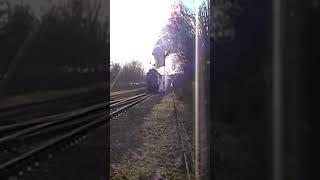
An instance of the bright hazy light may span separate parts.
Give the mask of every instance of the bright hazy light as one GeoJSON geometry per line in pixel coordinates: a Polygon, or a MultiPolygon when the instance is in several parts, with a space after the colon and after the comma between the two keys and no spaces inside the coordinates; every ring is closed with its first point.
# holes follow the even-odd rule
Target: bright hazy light
{"type": "Polygon", "coordinates": [[[148,70],[154,62],[154,58],[152,55],[152,51],[157,40],[164,25],[167,23],[170,16],[171,6],[174,0],[110,0],[110,57],[112,62],[117,62],[122,64],[133,59],[141,61],[143,63],[145,70],[148,70]]]}
{"type": "Polygon", "coordinates": [[[175,74],[181,72],[181,69],[179,65],[180,58],[179,58],[178,54],[174,53],[169,54],[165,59],[166,65],[166,67],[162,66],[158,68],[157,69],[159,73],[163,75],[165,73],[166,75],[170,75],[175,74]]]}

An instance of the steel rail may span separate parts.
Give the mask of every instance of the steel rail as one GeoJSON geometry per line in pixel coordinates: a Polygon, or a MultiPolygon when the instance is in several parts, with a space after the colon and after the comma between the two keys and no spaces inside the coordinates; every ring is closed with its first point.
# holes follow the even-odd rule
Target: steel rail
{"type": "Polygon", "coordinates": [[[182,135],[180,123],[177,116],[177,108],[176,108],[174,95],[172,96],[173,100],[173,104],[174,108],[175,118],[177,124],[177,128],[178,132],[181,145],[183,153],[184,165],[185,166],[188,180],[191,180],[191,174],[190,172],[188,160],[186,152],[187,152],[186,149],[185,145],[183,141],[183,137],[182,135]]]}
{"type": "MultiPolygon", "coordinates": [[[[50,126],[46,128],[42,129],[39,131],[24,135],[23,137],[22,135],[22,139],[24,139],[36,136],[42,134],[46,134],[54,131],[58,131],[62,129],[66,129],[67,127],[71,127],[82,123],[88,121],[88,117],[84,117],[85,118],[81,120],[77,119],[76,120],[64,123],[55,125],[56,126],[50,126]]],[[[130,99],[124,100],[118,103],[124,104],[125,103],[129,103],[138,100],[138,98],[145,98],[143,97],[147,95],[145,94],[137,96],[136,96],[130,99]]],[[[92,117],[89,117],[91,119],[95,117],[97,117],[104,114],[106,112],[101,112],[98,114],[93,114],[92,117]]],[[[121,105],[119,104],[114,104],[111,106],[115,107],[121,105]]]]}
{"type": "MultiPolygon", "coordinates": [[[[15,115],[18,113],[24,112],[30,110],[28,109],[36,108],[39,106],[46,105],[48,106],[49,105],[63,101],[63,102],[66,101],[74,103],[74,101],[82,101],[82,99],[89,97],[87,96],[92,96],[92,94],[84,93],[86,92],[82,92],[80,93],[62,96],[52,99],[48,99],[35,102],[26,103],[22,104],[18,104],[18,105],[1,108],[0,109],[0,119],[3,119],[14,116],[15,115]]],[[[127,92],[122,94],[118,94],[110,96],[110,100],[113,99],[133,93],[134,93],[134,91],[132,92],[127,92]]],[[[96,90],[91,90],[94,91],[98,91],[96,90]]]]}
{"type": "Polygon", "coordinates": [[[130,108],[143,101],[152,96],[153,95],[146,95],[122,107],[111,113],[107,116],[101,116],[91,121],[89,121],[81,126],[74,129],[62,135],[55,137],[44,142],[30,150],[21,154],[16,157],[12,158],[12,159],[1,164],[0,165],[0,175],[9,175],[10,173],[10,169],[22,164],[29,159],[31,159],[38,154],[40,154],[45,151],[56,146],[60,143],[62,143],[70,139],[78,134],[80,134],[92,128],[108,122],[112,118],[130,108]]]}
{"type": "Polygon", "coordinates": [[[80,109],[79,111],[79,109],[67,112],[59,113],[60,114],[51,115],[43,117],[37,118],[33,120],[27,121],[28,122],[17,123],[6,125],[0,127],[0,134],[1,132],[17,130],[20,128],[33,125],[38,124],[49,121],[58,121],[64,119],[68,119],[73,118],[84,115],[84,114],[89,113],[92,111],[106,107],[110,105],[112,108],[113,104],[115,104],[120,102],[124,102],[127,100],[134,99],[141,96],[146,94],[147,93],[143,93],[136,96],[125,98],[108,102],[105,102],[94,105],[80,109]]]}

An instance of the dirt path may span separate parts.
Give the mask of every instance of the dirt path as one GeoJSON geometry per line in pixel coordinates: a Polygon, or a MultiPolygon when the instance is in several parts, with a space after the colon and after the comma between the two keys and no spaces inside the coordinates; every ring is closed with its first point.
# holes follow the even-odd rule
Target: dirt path
{"type": "Polygon", "coordinates": [[[158,174],[162,175],[168,179],[187,179],[184,170],[181,147],[178,136],[173,106],[173,102],[171,96],[160,97],[160,95],[149,99],[130,110],[124,114],[116,118],[111,120],[110,133],[111,145],[110,143],[111,167],[112,179],[151,179],[158,174]]]}

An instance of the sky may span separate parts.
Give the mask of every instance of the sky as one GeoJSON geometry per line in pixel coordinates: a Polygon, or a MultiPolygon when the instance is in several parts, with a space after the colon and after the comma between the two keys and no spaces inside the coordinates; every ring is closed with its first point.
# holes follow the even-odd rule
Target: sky
{"type": "MultiPolygon", "coordinates": [[[[110,0],[110,8],[102,8],[106,10],[107,15],[110,10],[110,60],[113,62],[118,62],[122,64],[131,60],[138,60],[142,62],[146,71],[151,68],[155,58],[152,55],[152,51],[163,27],[167,23],[170,16],[171,6],[174,1],[176,0],[110,0]]],[[[50,3],[62,2],[64,0],[22,0],[22,2],[29,4],[36,15],[40,17],[41,11],[41,6],[44,11],[50,7],[50,3]]],[[[194,6],[195,1],[200,2],[204,0],[182,0],[185,5],[192,9],[194,6]]],[[[11,2],[21,2],[21,0],[11,0],[11,2]]]]}
{"type": "Polygon", "coordinates": [[[118,62],[122,64],[133,59],[141,61],[146,69],[150,68],[154,60],[152,53],[154,45],[158,39],[162,28],[168,21],[170,16],[171,4],[175,0],[134,0],[136,1],[128,0],[110,0],[110,57],[112,62],[118,62]]]}
{"type": "MultiPolygon", "coordinates": [[[[171,6],[174,1],[176,0],[112,0],[110,2],[110,58],[111,62],[116,62],[123,64],[132,60],[138,60],[142,62],[146,71],[151,68],[155,61],[152,55],[152,51],[156,42],[159,38],[160,33],[162,29],[166,24],[170,18],[171,6]]],[[[195,1],[194,0],[183,0],[183,3],[193,10],[195,1]]],[[[200,2],[204,0],[196,0],[200,2]]]]}

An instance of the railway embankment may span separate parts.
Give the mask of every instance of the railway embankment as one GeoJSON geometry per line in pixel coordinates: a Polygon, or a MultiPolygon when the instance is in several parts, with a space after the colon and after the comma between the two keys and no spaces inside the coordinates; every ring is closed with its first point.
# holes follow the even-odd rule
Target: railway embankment
{"type": "MultiPolygon", "coordinates": [[[[139,104],[125,113],[111,120],[110,125],[110,134],[111,176],[112,179],[149,179],[158,175],[159,175],[168,179],[188,179],[184,164],[183,151],[179,137],[179,135],[172,96],[171,95],[159,96],[161,95],[154,96],[139,104]]],[[[180,104],[177,109],[182,110],[180,104]]],[[[177,117],[180,118],[181,114],[177,117]]]]}
{"type": "Polygon", "coordinates": [[[0,104],[0,109],[3,109],[17,106],[26,105],[48,101],[51,101],[56,99],[74,96],[84,94],[100,92],[105,92],[108,86],[106,83],[100,83],[98,84],[94,84],[87,86],[79,88],[75,88],[58,90],[36,91],[28,93],[20,94],[9,96],[4,97],[1,101],[0,104]]]}

